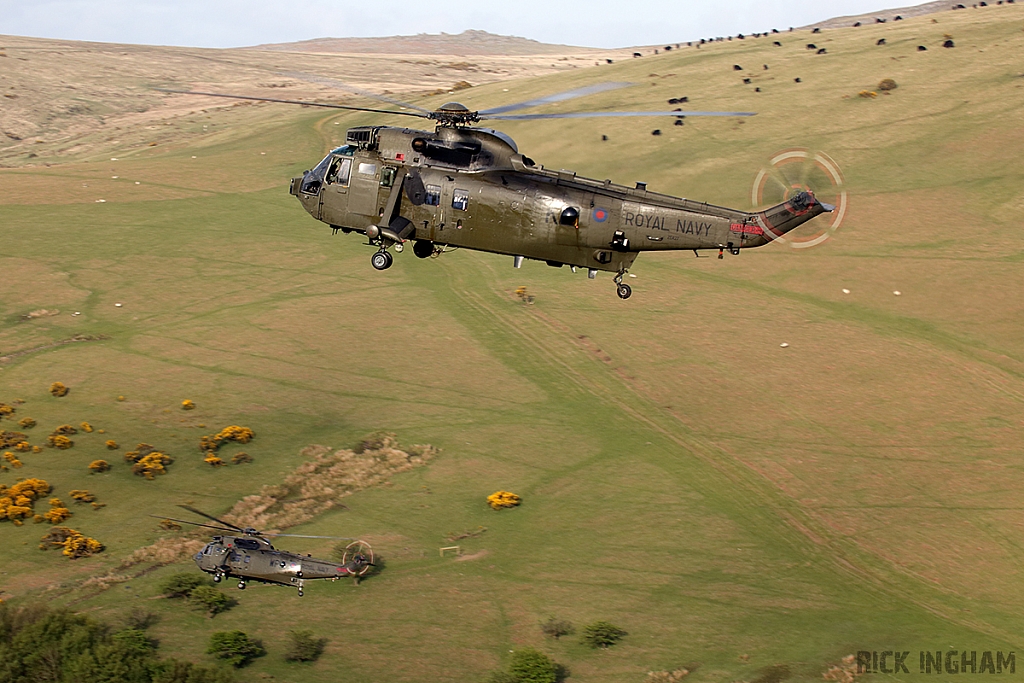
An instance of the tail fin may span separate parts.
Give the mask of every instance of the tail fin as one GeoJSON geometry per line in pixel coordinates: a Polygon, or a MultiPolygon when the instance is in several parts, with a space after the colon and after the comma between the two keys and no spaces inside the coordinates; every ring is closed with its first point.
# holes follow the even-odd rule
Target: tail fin
{"type": "Polygon", "coordinates": [[[818,201],[812,191],[802,191],[784,202],[754,215],[760,226],[767,232],[766,238],[780,237],[822,213],[834,211],[835,207],[818,201]]]}

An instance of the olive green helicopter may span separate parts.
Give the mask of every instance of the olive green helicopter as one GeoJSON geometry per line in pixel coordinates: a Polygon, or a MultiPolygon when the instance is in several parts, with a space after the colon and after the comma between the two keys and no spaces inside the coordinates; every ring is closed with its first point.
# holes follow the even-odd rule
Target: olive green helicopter
{"type": "Polygon", "coordinates": [[[515,269],[529,258],[554,267],[586,268],[591,279],[600,271],[613,272],[618,296],[626,300],[632,289],[622,279],[641,251],[718,250],[718,256],[768,244],[833,207],[818,200],[810,186],[795,184],[786,187],[781,202],[759,211],[748,212],[653,192],[641,181],[633,187],[582,177],[571,171],[547,169],[520,152],[514,140],[500,131],[471,125],[486,120],[529,120],[612,117],[674,117],[679,124],[687,117],[746,117],[753,112],[685,111],[596,111],[557,113],[513,114],[507,113],[631,86],[623,82],[605,82],[527,101],[476,111],[452,101],[433,110],[357,89],[327,78],[294,73],[286,75],[340,87],[402,108],[393,110],[320,102],[159,88],[162,92],[292,104],[420,118],[435,123],[434,131],[379,125],[354,127],[347,131],[344,145],[330,151],[316,166],[291,180],[290,191],[310,215],[338,232],[363,234],[376,249],[370,261],[374,269],[385,270],[394,263],[390,248],[399,253],[409,241],[418,258],[435,257],[456,247],[512,256],[515,269]]]}
{"type": "Polygon", "coordinates": [[[164,520],[218,530],[225,533],[213,537],[193,558],[199,569],[213,576],[213,581],[219,583],[225,579],[237,579],[239,590],[245,590],[248,581],[295,587],[300,597],[304,594],[304,581],[314,579],[336,579],[350,577],[357,580],[368,573],[375,565],[372,548],[365,541],[338,537],[264,532],[251,528],[243,528],[189,506],[181,505],[180,507],[215,522],[219,526],[151,515],[164,520]],[[341,564],[277,549],[265,537],[285,537],[351,540],[344,550],[341,564]]]}

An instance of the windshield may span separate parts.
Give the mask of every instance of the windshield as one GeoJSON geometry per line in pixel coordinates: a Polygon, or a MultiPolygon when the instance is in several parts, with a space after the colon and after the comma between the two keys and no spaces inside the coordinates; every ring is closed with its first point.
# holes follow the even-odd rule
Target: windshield
{"type": "Polygon", "coordinates": [[[305,174],[302,182],[301,191],[307,194],[317,194],[321,189],[325,175],[333,156],[329,154],[313,169],[305,174]]]}

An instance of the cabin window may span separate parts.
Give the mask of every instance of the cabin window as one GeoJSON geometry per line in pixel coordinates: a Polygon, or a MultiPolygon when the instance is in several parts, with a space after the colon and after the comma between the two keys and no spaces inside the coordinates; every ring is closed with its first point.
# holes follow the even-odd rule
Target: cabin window
{"type": "Polygon", "coordinates": [[[440,203],[440,198],[441,188],[437,185],[425,185],[425,195],[424,204],[432,206],[438,206],[440,203]]]}
{"type": "Polygon", "coordinates": [[[579,226],[579,211],[575,208],[570,206],[565,208],[560,214],[559,219],[559,223],[564,226],[577,227],[579,226]]]}
{"type": "Polygon", "coordinates": [[[452,208],[464,211],[468,209],[469,193],[467,190],[455,189],[453,195],[452,208]]]}
{"type": "Polygon", "coordinates": [[[332,164],[326,178],[327,184],[339,184],[343,186],[347,186],[350,180],[351,164],[351,159],[347,158],[336,158],[332,164]]]}
{"type": "Polygon", "coordinates": [[[372,163],[366,163],[364,162],[359,164],[358,169],[358,173],[361,175],[374,176],[377,172],[377,165],[372,163]]]}
{"type": "Polygon", "coordinates": [[[396,175],[396,169],[392,167],[384,167],[381,172],[380,186],[382,187],[389,188],[393,186],[396,175]]]}

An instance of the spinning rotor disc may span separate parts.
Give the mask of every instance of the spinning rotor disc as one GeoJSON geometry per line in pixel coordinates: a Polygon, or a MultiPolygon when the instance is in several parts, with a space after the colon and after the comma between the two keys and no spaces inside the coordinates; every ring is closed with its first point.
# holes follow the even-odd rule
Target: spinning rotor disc
{"type": "Polygon", "coordinates": [[[769,225],[764,234],[774,241],[785,244],[793,248],[809,248],[824,243],[838,230],[844,219],[848,204],[845,180],[838,164],[825,153],[796,147],[775,153],[755,177],[751,192],[751,204],[760,208],[776,205],[788,200],[802,192],[811,191],[818,202],[835,206],[835,210],[784,235],[774,234],[769,225]]]}
{"type": "Polygon", "coordinates": [[[363,576],[371,569],[374,559],[373,552],[371,546],[364,541],[358,540],[347,545],[343,554],[342,561],[343,565],[355,560],[356,556],[361,556],[365,560],[366,564],[354,574],[358,576],[363,576]]]}

